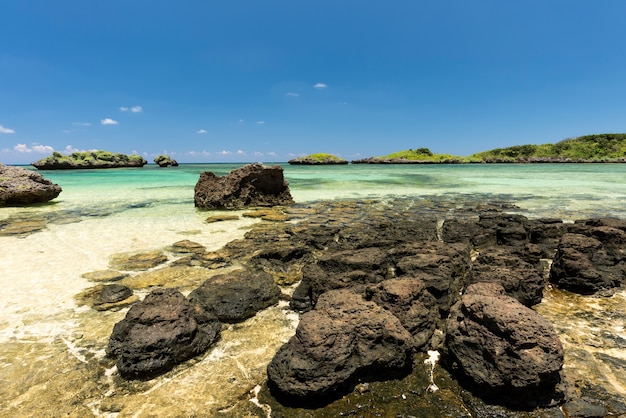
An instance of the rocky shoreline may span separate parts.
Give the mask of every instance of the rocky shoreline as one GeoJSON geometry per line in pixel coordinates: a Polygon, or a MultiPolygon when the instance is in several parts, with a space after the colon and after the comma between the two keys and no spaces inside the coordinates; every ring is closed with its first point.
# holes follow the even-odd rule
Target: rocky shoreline
{"type": "MultiPolygon", "coordinates": [[[[499,411],[500,416],[559,416],[561,407],[572,416],[592,409],[605,413],[626,413],[626,402],[564,372],[563,347],[551,324],[530,308],[541,302],[543,293],[554,287],[605,297],[624,286],[623,250],[626,244],[626,222],[614,219],[595,219],[566,223],[553,219],[533,219],[505,212],[512,208],[496,204],[459,206],[439,203],[434,207],[407,200],[388,202],[363,201],[274,208],[273,212],[285,214],[289,222],[264,222],[218,252],[206,252],[190,243],[178,245],[187,255],[173,262],[177,268],[231,269],[210,279],[186,297],[156,291],[142,303],[135,304],[122,324],[134,317],[147,318],[147,311],[162,323],[164,316],[156,313],[167,306],[167,312],[179,312],[176,304],[155,305],[155,299],[179,300],[181,312],[205,312],[197,324],[215,324],[217,320],[235,324],[283,299],[288,299],[291,309],[301,313],[295,336],[282,346],[267,367],[267,378],[257,395],[278,416],[296,416],[302,411],[350,412],[349,400],[370,399],[372,409],[409,413],[427,400],[438,415],[444,410],[471,411],[457,416],[483,416],[480,411],[499,411]],[[404,382],[422,381],[429,370],[422,364],[433,351],[441,354],[440,366],[433,366],[433,381],[412,394],[404,382]],[[394,397],[393,406],[376,404],[376,389],[394,397]],[[584,270],[586,287],[571,279],[584,270]],[[239,315],[219,314],[224,308],[239,315]],[[441,390],[428,390],[430,383],[441,390]],[[266,301],[252,307],[254,301],[266,301]]],[[[163,351],[183,354],[164,368],[137,370],[138,361],[127,360],[141,357],[141,346],[119,336],[133,334],[126,326],[117,324],[107,349],[123,376],[148,378],[167,370],[193,353],[211,352],[211,342],[199,344],[200,349],[164,344],[163,351]],[[126,373],[125,364],[133,367],[126,373]]],[[[173,328],[166,321],[163,329],[180,337],[159,337],[159,341],[179,341],[185,333],[178,325],[173,328]]],[[[194,317],[176,314],[171,321],[194,317]]],[[[127,277],[118,282],[135,287],[127,277]]]]}

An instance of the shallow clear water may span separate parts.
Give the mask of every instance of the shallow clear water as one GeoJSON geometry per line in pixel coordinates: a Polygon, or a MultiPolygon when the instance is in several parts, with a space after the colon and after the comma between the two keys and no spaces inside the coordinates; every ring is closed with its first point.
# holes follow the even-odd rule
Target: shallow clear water
{"type": "MultiPolygon", "coordinates": [[[[76,305],[74,296],[94,284],[81,277],[83,273],[107,268],[110,255],[115,253],[163,248],[181,239],[190,239],[215,251],[231,240],[242,237],[247,227],[258,221],[249,218],[213,223],[203,221],[213,213],[194,209],[193,189],[201,171],[212,171],[222,176],[242,164],[189,164],[173,168],[146,167],[138,169],[43,171],[43,175],[64,188],[62,194],[49,204],[28,208],[0,208],[0,227],[9,220],[43,220],[45,227],[39,232],[15,236],[0,236],[0,285],[4,292],[0,306],[0,388],[0,416],[21,406],[34,408],[38,398],[53,405],[61,399],[50,387],[56,368],[76,370],[74,363],[90,365],[80,360],[86,355],[100,357],[112,325],[123,317],[124,312],[100,314],[76,305]]],[[[490,201],[507,202],[516,205],[521,213],[531,217],[559,217],[567,220],[604,216],[626,217],[626,164],[583,164],[477,165],[403,165],[283,166],[295,202],[302,203],[324,200],[373,198],[381,200],[394,198],[490,201]]],[[[592,311],[593,315],[577,315],[576,330],[563,323],[557,326],[573,359],[581,354],[573,349],[588,335],[614,319],[606,308],[579,297],[570,299],[549,295],[540,310],[553,321],[571,308],[592,311]]],[[[254,350],[257,341],[223,342],[217,353],[229,357],[240,370],[232,373],[245,383],[239,390],[222,396],[227,399],[257,381],[249,376],[262,376],[266,359],[281,342],[289,337],[289,319],[279,326],[273,324],[283,311],[271,311],[255,321],[268,321],[266,335],[277,336],[254,364],[243,364],[232,352],[254,350]]],[[[145,389],[129,388],[128,402],[138,405],[149,402],[160,404],[170,401],[152,399],[145,392],[166,396],[167,391],[148,385],[145,389]]],[[[608,355],[623,362],[626,348],[619,342],[593,352],[590,356],[608,355]]],[[[626,395],[626,382],[619,369],[606,380],[610,391],[626,395]]],[[[101,416],[123,416],[91,399],[89,411],[101,416]]],[[[621,341],[625,338],[623,324],[611,325],[609,334],[621,341]]],[[[112,377],[100,376],[98,385],[106,384],[120,392],[120,386],[111,384],[112,377]]],[[[83,386],[72,393],[89,398],[91,392],[83,386]]],[[[619,309],[615,301],[623,300],[622,294],[611,300],[611,310],[619,309]]],[[[89,380],[91,375],[86,371],[77,380],[89,380]]],[[[225,385],[218,378],[212,391],[225,385]]],[[[194,382],[200,378],[196,372],[188,372],[194,382]]],[[[158,387],[169,387],[166,382],[159,380],[158,387]]],[[[105,396],[95,390],[94,399],[105,396]]]]}

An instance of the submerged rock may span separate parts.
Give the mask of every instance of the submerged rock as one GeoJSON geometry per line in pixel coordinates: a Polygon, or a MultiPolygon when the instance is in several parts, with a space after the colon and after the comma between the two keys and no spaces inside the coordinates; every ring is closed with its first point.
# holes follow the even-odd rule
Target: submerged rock
{"type": "Polygon", "coordinates": [[[41,174],[35,172],[24,168],[9,166],[0,163],[0,207],[7,206],[21,206],[47,202],[57,197],[62,191],[61,187],[44,178],[41,174]]]}
{"type": "Polygon", "coordinates": [[[561,380],[560,372],[564,361],[563,347],[552,325],[545,319],[513,298],[505,295],[505,290],[501,285],[493,283],[476,283],[468,287],[460,302],[453,307],[448,318],[445,351],[448,367],[476,393],[497,403],[526,408],[557,403],[563,399],[564,394],[558,386],[561,380]]]}
{"type": "Polygon", "coordinates": [[[295,336],[279,349],[267,368],[269,383],[276,396],[288,403],[324,403],[349,391],[358,379],[367,381],[393,377],[409,372],[412,363],[411,358],[412,337],[401,324],[399,319],[373,302],[364,300],[361,296],[348,289],[329,291],[321,296],[314,310],[306,313],[301,317],[295,336]]]}
{"type": "Polygon", "coordinates": [[[239,209],[252,206],[272,206],[293,204],[293,200],[286,180],[283,175],[283,169],[279,166],[268,167],[262,164],[250,164],[232,171],[228,175],[221,177],[211,172],[202,172],[194,190],[194,202],[196,207],[208,209],[239,209]]]}
{"type": "Polygon", "coordinates": [[[156,250],[153,251],[125,253],[115,254],[110,257],[109,266],[112,269],[129,271],[130,270],[146,270],[157,266],[165,262],[168,258],[163,252],[156,250]]]}
{"type": "Polygon", "coordinates": [[[128,312],[125,318],[114,326],[106,351],[108,356],[117,358],[117,367],[123,377],[133,379],[149,378],[172,369],[175,365],[206,351],[219,337],[221,326],[216,317],[204,310],[201,306],[186,299],[179,291],[172,289],[160,289],[152,292],[140,303],[134,305],[128,312]]]}

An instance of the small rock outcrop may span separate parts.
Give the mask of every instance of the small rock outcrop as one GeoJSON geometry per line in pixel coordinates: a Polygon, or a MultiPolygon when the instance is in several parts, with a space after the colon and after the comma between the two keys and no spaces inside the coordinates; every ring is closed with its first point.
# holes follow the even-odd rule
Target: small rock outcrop
{"type": "Polygon", "coordinates": [[[43,170],[74,169],[91,169],[112,168],[143,167],[147,162],[144,158],[138,155],[115,154],[107,151],[101,150],[97,151],[75,152],[69,155],[65,155],[55,151],[52,155],[30,164],[38,169],[43,170]]]}
{"type": "Polygon", "coordinates": [[[274,279],[270,274],[260,271],[253,272],[242,270],[237,270],[232,273],[214,276],[206,281],[188,296],[191,301],[199,304],[206,310],[217,316],[222,322],[239,322],[251,317],[259,311],[277,303],[281,292],[279,287],[274,283],[274,279]]]}
{"type": "Polygon", "coordinates": [[[477,283],[469,286],[459,302],[453,307],[448,318],[445,351],[449,368],[475,392],[489,399],[495,399],[500,403],[523,408],[549,404],[562,400],[564,395],[559,388],[564,357],[563,347],[552,325],[544,318],[515,299],[506,295],[503,287],[495,283],[477,283]]]}
{"type": "Polygon", "coordinates": [[[153,161],[160,167],[166,167],[171,166],[173,167],[178,166],[178,162],[170,157],[171,156],[163,155],[157,155],[159,156],[155,157],[153,161]]]}
{"type": "Polygon", "coordinates": [[[364,300],[361,296],[348,289],[328,291],[320,297],[315,309],[302,315],[294,336],[279,349],[267,368],[270,387],[278,397],[288,402],[316,403],[344,394],[359,380],[375,380],[384,377],[392,377],[409,371],[412,363],[411,348],[413,344],[411,336],[396,317],[373,302],[364,300]]]}
{"type": "Polygon", "coordinates": [[[61,187],[33,171],[20,167],[8,166],[0,163],[0,207],[7,206],[20,206],[47,202],[57,197],[62,191],[61,187]]]}
{"type": "Polygon", "coordinates": [[[195,186],[194,193],[194,202],[196,207],[207,209],[240,209],[253,206],[267,206],[290,205],[293,201],[287,182],[284,178],[282,166],[275,166],[269,167],[258,163],[247,165],[232,171],[227,176],[218,176],[212,172],[203,172],[195,186]]]}
{"type": "Polygon", "coordinates": [[[131,307],[124,319],[115,325],[106,350],[108,356],[117,358],[117,367],[123,378],[134,379],[150,378],[172,369],[175,365],[206,351],[219,337],[221,325],[215,316],[207,312],[199,305],[191,302],[179,291],[172,289],[160,289],[152,292],[141,302],[131,307]]]}

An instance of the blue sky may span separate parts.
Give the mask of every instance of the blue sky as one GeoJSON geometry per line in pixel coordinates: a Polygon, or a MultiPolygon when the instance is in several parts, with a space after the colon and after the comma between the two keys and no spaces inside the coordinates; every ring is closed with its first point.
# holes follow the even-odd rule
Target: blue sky
{"type": "Polygon", "coordinates": [[[211,162],[280,161],[315,152],[328,152],[350,159],[381,155],[410,148],[429,147],[433,152],[466,155],[488,149],[519,144],[540,144],[591,133],[626,132],[626,1],[620,0],[492,0],[374,1],[368,0],[266,1],[135,0],[96,2],[73,0],[0,0],[0,161],[9,164],[31,163],[55,151],[102,149],[144,155],[150,162],[158,153],[168,153],[181,162],[211,162]]]}

